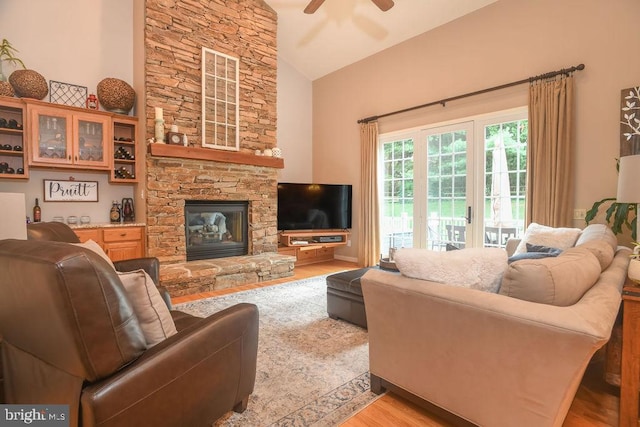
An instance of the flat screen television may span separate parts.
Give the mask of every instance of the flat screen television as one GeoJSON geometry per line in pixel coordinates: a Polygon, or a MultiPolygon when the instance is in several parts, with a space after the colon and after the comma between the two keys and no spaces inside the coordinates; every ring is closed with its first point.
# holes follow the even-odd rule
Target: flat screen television
{"type": "Polygon", "coordinates": [[[347,229],[352,227],[352,185],[326,184],[278,183],[278,210],[277,217],[279,230],[318,230],[347,229]]]}

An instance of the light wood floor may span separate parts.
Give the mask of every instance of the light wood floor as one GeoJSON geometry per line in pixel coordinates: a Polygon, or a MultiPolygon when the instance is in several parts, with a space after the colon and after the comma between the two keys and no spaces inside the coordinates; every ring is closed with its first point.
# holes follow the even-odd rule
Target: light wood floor
{"type": "MultiPolygon", "coordinates": [[[[593,362],[589,365],[563,426],[568,427],[597,427],[618,426],[619,389],[606,383],[603,378],[603,357],[596,355],[593,362]]],[[[392,393],[387,393],[342,424],[342,427],[413,427],[417,426],[434,427],[447,427],[452,425],[437,416],[402,398],[392,393]]],[[[348,269],[358,268],[356,264],[335,260],[331,262],[296,267],[294,276],[282,279],[223,290],[176,298],[172,300],[174,304],[251,289],[287,282],[348,269]]]]}

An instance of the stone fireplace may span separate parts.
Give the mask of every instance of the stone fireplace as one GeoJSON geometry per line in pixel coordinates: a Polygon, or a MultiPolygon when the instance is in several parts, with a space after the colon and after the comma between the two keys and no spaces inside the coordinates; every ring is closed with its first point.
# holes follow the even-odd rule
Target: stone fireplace
{"type": "Polygon", "coordinates": [[[186,259],[189,261],[247,255],[248,251],[247,226],[247,216],[248,202],[242,201],[230,201],[226,202],[198,200],[185,200],[185,225],[186,259]]]}
{"type": "MultiPolygon", "coordinates": [[[[163,144],[150,144],[145,164],[146,189],[147,254],[160,260],[160,280],[173,296],[205,291],[292,275],[294,258],[277,254],[277,171],[284,166],[284,161],[253,154],[276,146],[277,100],[277,14],[263,1],[248,2],[240,0],[194,2],[187,0],[157,1],[145,0],[144,50],[144,89],[145,115],[139,122],[145,130],[144,141],[154,136],[155,108],[162,107],[166,126],[175,125],[188,139],[188,147],[163,144]],[[239,152],[202,148],[202,98],[201,52],[203,46],[239,59],[239,111],[237,132],[240,142],[239,152]],[[184,228],[190,223],[185,216],[185,206],[190,201],[216,202],[225,203],[239,201],[246,202],[246,255],[236,255],[206,260],[194,260],[187,252],[188,239],[184,228]]],[[[214,234],[208,234],[211,244],[222,244],[214,234]]]]}
{"type": "MultiPolygon", "coordinates": [[[[216,156],[216,150],[152,144],[150,148],[151,154],[147,159],[147,254],[160,260],[160,282],[174,296],[198,293],[284,277],[292,275],[295,258],[277,254],[278,235],[277,230],[277,168],[259,164],[268,162],[258,156],[237,154],[244,163],[229,163],[204,159],[187,158],[195,151],[206,156],[216,156]],[[235,255],[203,260],[189,260],[187,253],[188,243],[186,229],[190,222],[186,209],[192,205],[214,202],[219,205],[212,214],[239,203],[246,205],[246,255],[235,255]]],[[[210,241],[224,246],[223,237],[209,234],[210,241]]],[[[215,227],[195,227],[207,233],[215,233],[215,227]]],[[[212,219],[219,233],[221,225],[212,219]]],[[[235,228],[230,234],[237,234],[235,226],[228,225],[235,228]]],[[[278,164],[273,158],[268,161],[278,164]]]]}
{"type": "MultiPolygon", "coordinates": [[[[185,217],[185,206],[193,201],[205,202],[233,203],[241,201],[247,204],[247,255],[255,255],[277,251],[278,238],[277,231],[277,169],[247,164],[234,164],[186,158],[175,158],[150,156],[147,160],[147,249],[149,256],[157,257],[162,264],[183,263],[187,262],[185,226],[189,223],[185,217]]],[[[179,153],[189,150],[176,145],[173,150],[179,153]]],[[[214,152],[217,150],[199,149],[205,152],[214,152]]]]}

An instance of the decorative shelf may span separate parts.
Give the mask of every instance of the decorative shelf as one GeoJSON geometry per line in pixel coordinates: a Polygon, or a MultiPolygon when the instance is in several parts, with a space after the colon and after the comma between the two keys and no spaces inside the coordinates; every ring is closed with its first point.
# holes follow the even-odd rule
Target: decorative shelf
{"type": "Polygon", "coordinates": [[[188,147],[158,143],[151,143],[149,146],[149,151],[152,156],[180,158],[187,159],[211,161],[268,167],[284,169],[284,160],[281,158],[277,158],[265,156],[258,156],[246,153],[211,149],[196,147],[188,147]]]}

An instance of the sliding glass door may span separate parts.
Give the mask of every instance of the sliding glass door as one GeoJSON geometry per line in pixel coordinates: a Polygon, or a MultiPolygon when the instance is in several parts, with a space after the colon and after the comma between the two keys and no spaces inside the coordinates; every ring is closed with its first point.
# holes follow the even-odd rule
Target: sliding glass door
{"type": "Polygon", "coordinates": [[[427,243],[419,246],[437,250],[446,249],[447,244],[460,248],[467,246],[467,233],[470,226],[473,202],[472,182],[474,164],[473,160],[473,122],[468,122],[448,126],[428,129],[421,132],[420,139],[426,146],[425,170],[426,180],[426,197],[423,198],[426,211],[425,215],[419,215],[427,218],[427,232],[422,234],[427,243]]]}
{"type": "Polygon", "coordinates": [[[527,135],[528,137],[528,120],[520,118],[513,120],[502,121],[498,123],[491,122],[481,125],[484,138],[484,161],[485,167],[483,193],[484,214],[483,219],[483,232],[484,246],[495,247],[505,247],[508,238],[520,236],[524,230],[525,218],[527,135]]]}
{"type": "Polygon", "coordinates": [[[414,140],[410,137],[407,138],[396,138],[382,145],[382,181],[380,187],[383,192],[380,212],[381,218],[381,250],[383,254],[389,254],[389,248],[413,247],[414,235],[413,231],[414,225],[414,194],[413,190],[414,178],[413,164],[414,160],[414,140]]]}
{"type": "Polygon", "coordinates": [[[524,229],[527,130],[526,109],[481,117],[457,123],[381,136],[382,161],[380,179],[383,190],[381,212],[382,255],[389,254],[389,248],[418,247],[440,250],[481,246],[504,247],[508,238],[519,236],[524,229]]]}

